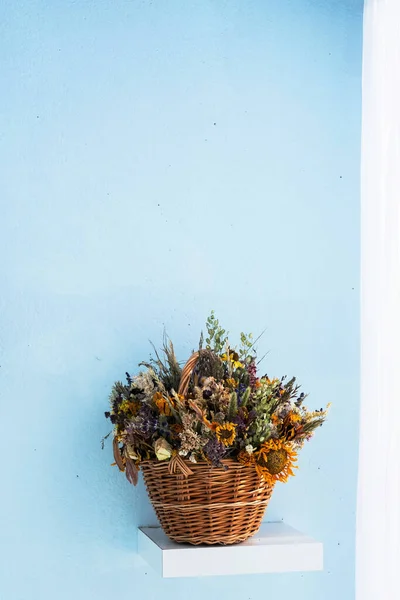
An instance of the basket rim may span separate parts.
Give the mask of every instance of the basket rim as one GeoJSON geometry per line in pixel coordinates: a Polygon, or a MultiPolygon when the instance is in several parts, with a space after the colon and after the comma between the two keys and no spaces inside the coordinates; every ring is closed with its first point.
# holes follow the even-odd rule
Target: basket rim
{"type": "MultiPolygon", "coordinates": [[[[181,457],[184,461],[190,468],[203,467],[207,467],[214,470],[217,469],[223,469],[223,466],[215,466],[211,463],[206,460],[200,460],[195,463],[186,459],[185,457],[181,457]]],[[[233,458],[228,458],[220,460],[222,465],[230,466],[234,466],[241,469],[254,468],[254,465],[245,465],[241,463],[233,458]]],[[[150,459],[141,460],[140,466],[145,465],[156,465],[168,467],[170,460],[165,460],[161,461],[157,459],[150,459]]]]}

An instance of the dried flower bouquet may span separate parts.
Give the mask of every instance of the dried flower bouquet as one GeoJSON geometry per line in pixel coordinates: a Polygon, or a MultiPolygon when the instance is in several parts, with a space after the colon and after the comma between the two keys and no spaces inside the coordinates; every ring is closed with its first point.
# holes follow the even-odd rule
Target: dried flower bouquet
{"type": "Polygon", "coordinates": [[[126,383],[116,382],[110,396],[110,410],[104,414],[113,424],[115,462],[131,483],[136,484],[142,461],[169,461],[171,473],[179,471],[186,474],[190,472],[190,464],[204,462],[215,468],[227,468],[227,458],[254,469],[271,486],[277,481],[286,482],[289,476],[293,475],[298,451],[324,421],[328,410],[309,411],[304,405],[305,394],[300,392],[295,378],[270,378],[267,374],[258,376],[255,344],[252,335],[241,334],[240,345],[236,348],[231,346],[226,333],[212,312],[206,323],[207,332],[206,339],[201,336],[198,352],[193,355],[190,369],[183,370],[176,357],[172,343],[165,338],[162,351],[147,363],[141,363],[142,371],[135,377],[126,372],[126,383]]]}

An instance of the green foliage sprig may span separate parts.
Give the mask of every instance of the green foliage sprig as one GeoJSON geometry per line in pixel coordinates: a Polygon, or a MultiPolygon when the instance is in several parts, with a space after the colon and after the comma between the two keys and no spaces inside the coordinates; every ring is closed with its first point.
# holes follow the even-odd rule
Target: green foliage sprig
{"type": "Polygon", "coordinates": [[[212,311],[206,322],[206,326],[208,335],[206,339],[206,348],[212,351],[219,355],[224,349],[227,343],[228,339],[228,332],[220,326],[218,319],[215,316],[214,311],[212,311]]]}

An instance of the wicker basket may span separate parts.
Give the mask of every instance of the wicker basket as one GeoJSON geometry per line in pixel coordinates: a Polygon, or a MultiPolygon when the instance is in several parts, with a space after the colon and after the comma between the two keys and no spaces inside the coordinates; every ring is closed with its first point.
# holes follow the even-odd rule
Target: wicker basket
{"type": "MultiPolygon", "coordinates": [[[[195,544],[232,544],[244,541],[256,533],[259,528],[267,505],[273,490],[257,473],[254,467],[243,465],[233,460],[223,460],[224,467],[216,468],[205,462],[192,463],[179,458],[181,471],[172,472],[171,463],[156,461],[144,461],[141,466],[149,496],[161,525],[167,536],[177,542],[195,544]]],[[[198,353],[194,353],[183,369],[179,392],[186,397],[192,372],[198,359],[198,353]]]]}
{"type": "Polygon", "coordinates": [[[168,464],[163,462],[145,461],[141,465],[148,493],[162,527],[168,537],[177,542],[184,542],[196,545],[201,544],[233,544],[246,540],[258,531],[267,505],[273,490],[258,475],[254,467],[242,465],[236,461],[227,460],[223,462],[229,469],[211,467],[208,463],[189,464],[193,474],[187,476],[180,474],[170,474],[168,464]]]}

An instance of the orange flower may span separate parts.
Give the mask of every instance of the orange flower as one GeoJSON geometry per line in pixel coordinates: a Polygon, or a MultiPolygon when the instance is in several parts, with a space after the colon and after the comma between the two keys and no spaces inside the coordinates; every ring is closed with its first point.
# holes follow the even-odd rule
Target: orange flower
{"type": "Polygon", "coordinates": [[[172,398],[166,399],[161,392],[156,392],[153,397],[153,400],[161,414],[168,416],[172,415],[172,409],[175,405],[175,400],[172,398]]]}
{"type": "Polygon", "coordinates": [[[271,421],[273,424],[274,425],[278,425],[280,422],[280,420],[278,416],[274,413],[271,417],[271,421]]]}

